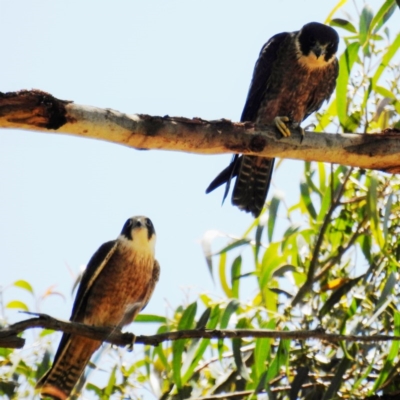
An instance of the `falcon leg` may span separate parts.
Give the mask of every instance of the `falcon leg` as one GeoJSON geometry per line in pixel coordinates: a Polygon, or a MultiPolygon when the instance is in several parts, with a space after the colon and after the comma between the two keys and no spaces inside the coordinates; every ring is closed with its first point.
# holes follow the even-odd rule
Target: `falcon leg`
{"type": "Polygon", "coordinates": [[[132,335],[132,341],[127,347],[127,351],[131,352],[133,350],[136,339],[136,335],[132,334],[133,333],[129,333],[129,335],[132,335]]]}
{"type": "Polygon", "coordinates": [[[301,135],[300,142],[301,144],[305,136],[305,129],[300,126],[299,127],[300,133],[301,135]]]}
{"type": "Polygon", "coordinates": [[[278,116],[274,118],[274,121],[273,121],[278,130],[281,132],[284,137],[288,137],[292,134],[291,133],[286,124],[286,123],[290,121],[289,117],[285,116],[278,116]]]}

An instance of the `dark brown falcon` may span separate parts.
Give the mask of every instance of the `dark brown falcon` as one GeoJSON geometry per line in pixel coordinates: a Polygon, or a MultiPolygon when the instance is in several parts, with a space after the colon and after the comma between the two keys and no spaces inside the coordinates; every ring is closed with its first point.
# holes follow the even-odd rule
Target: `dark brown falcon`
{"type": "MultiPolygon", "coordinates": [[[[91,258],[83,275],[76,295],[70,320],[96,326],[107,326],[119,329],[124,325],[129,324],[148,303],[159,277],[160,269],[159,265],[155,258],[155,243],[156,237],[154,228],[150,219],[143,216],[139,216],[128,219],[117,239],[103,244],[91,258]]],[[[84,370],[92,355],[101,346],[101,341],[64,333],[51,368],[38,382],[37,387],[42,397],[51,397],[58,400],[67,399],[84,370]]]]}
{"type": "MultiPolygon", "coordinates": [[[[314,22],[304,25],[300,31],[279,33],[271,38],[263,47],[257,61],[245,106],[240,121],[250,121],[259,124],[269,124],[274,123],[283,136],[290,136],[289,128],[299,128],[304,133],[299,124],[312,113],[318,110],[325,100],[329,99],[335,87],[338,71],[338,61],[335,55],[337,51],[339,39],[335,30],[328,26],[314,22]]],[[[228,195],[231,179],[237,176],[232,196],[232,203],[247,212],[251,212],[254,217],[258,217],[264,206],[270,183],[274,163],[274,159],[251,156],[235,155],[230,165],[217,176],[207,189],[206,193],[210,192],[221,185],[227,183],[224,198],[228,195]]]]}

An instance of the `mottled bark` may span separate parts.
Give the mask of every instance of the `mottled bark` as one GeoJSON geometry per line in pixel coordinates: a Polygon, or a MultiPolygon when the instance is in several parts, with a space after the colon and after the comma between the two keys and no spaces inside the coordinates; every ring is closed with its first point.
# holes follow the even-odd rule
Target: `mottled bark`
{"type": "Polygon", "coordinates": [[[398,131],[392,130],[377,134],[337,134],[306,132],[305,139],[301,141],[300,133],[294,130],[290,138],[282,138],[274,126],[256,126],[251,123],[234,123],[228,120],[207,121],[199,118],[190,119],[181,117],[162,117],[139,114],[129,115],[112,110],[78,105],[72,102],[57,99],[46,93],[35,90],[10,93],[0,93],[0,127],[5,128],[30,130],[51,133],[69,134],[108,141],[139,149],[159,149],[204,154],[240,153],[268,157],[277,157],[313,161],[320,161],[370,169],[375,169],[391,173],[400,172],[400,137],[398,131]]]}

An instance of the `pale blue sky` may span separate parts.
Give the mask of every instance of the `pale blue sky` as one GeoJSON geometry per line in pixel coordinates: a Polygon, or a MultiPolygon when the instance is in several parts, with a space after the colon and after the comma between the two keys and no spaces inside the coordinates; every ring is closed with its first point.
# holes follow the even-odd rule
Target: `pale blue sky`
{"type": "MultiPolygon", "coordinates": [[[[80,104],[111,108],[122,112],[147,114],[239,120],[256,59],[262,45],[276,32],[297,30],[310,21],[323,21],[338,0],[225,1],[205,0],[198,2],[180,0],[136,1],[0,1],[0,35],[2,39],[2,60],[0,64],[0,92],[35,88],[80,104]]],[[[52,285],[65,296],[66,300],[54,297],[42,303],[41,311],[68,319],[72,304],[71,291],[73,280],[70,271],[76,273],[102,243],[117,237],[126,219],[132,215],[143,214],[152,218],[158,237],[156,252],[162,269],[160,281],[146,312],[164,314],[170,303],[174,308],[186,299],[189,288],[191,301],[201,291],[220,293],[210,279],[200,245],[200,239],[207,230],[214,229],[240,236],[252,222],[252,217],[232,206],[229,201],[221,208],[222,190],[205,196],[206,185],[229,163],[230,155],[206,156],[157,151],[139,151],[109,143],[66,136],[19,131],[1,130],[0,135],[0,200],[1,286],[6,286],[19,279],[27,279],[39,295],[52,285]]],[[[290,194],[298,193],[298,180],[303,169],[302,162],[285,162],[274,178],[269,197],[278,188],[284,192],[290,204],[290,194]]],[[[5,303],[14,298],[28,299],[20,289],[7,289],[4,293],[5,303]]],[[[22,318],[13,310],[7,310],[7,317],[12,321],[22,318]]],[[[354,6],[350,3],[344,8],[354,13],[354,6]]],[[[371,4],[376,8],[382,1],[374,0],[371,4]]]]}

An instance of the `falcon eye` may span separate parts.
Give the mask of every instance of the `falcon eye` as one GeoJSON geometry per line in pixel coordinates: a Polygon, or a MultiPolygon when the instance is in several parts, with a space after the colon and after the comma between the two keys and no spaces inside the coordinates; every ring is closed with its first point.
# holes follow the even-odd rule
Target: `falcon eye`
{"type": "Polygon", "coordinates": [[[153,225],[150,219],[148,218],[146,218],[145,221],[147,227],[152,228],[153,225]]]}
{"type": "Polygon", "coordinates": [[[133,221],[130,217],[125,223],[121,232],[122,235],[126,237],[126,238],[131,240],[132,239],[131,232],[131,228],[133,224],[133,221]]]}
{"type": "Polygon", "coordinates": [[[316,39],[311,37],[309,40],[309,42],[312,46],[316,44],[316,39]]]}

